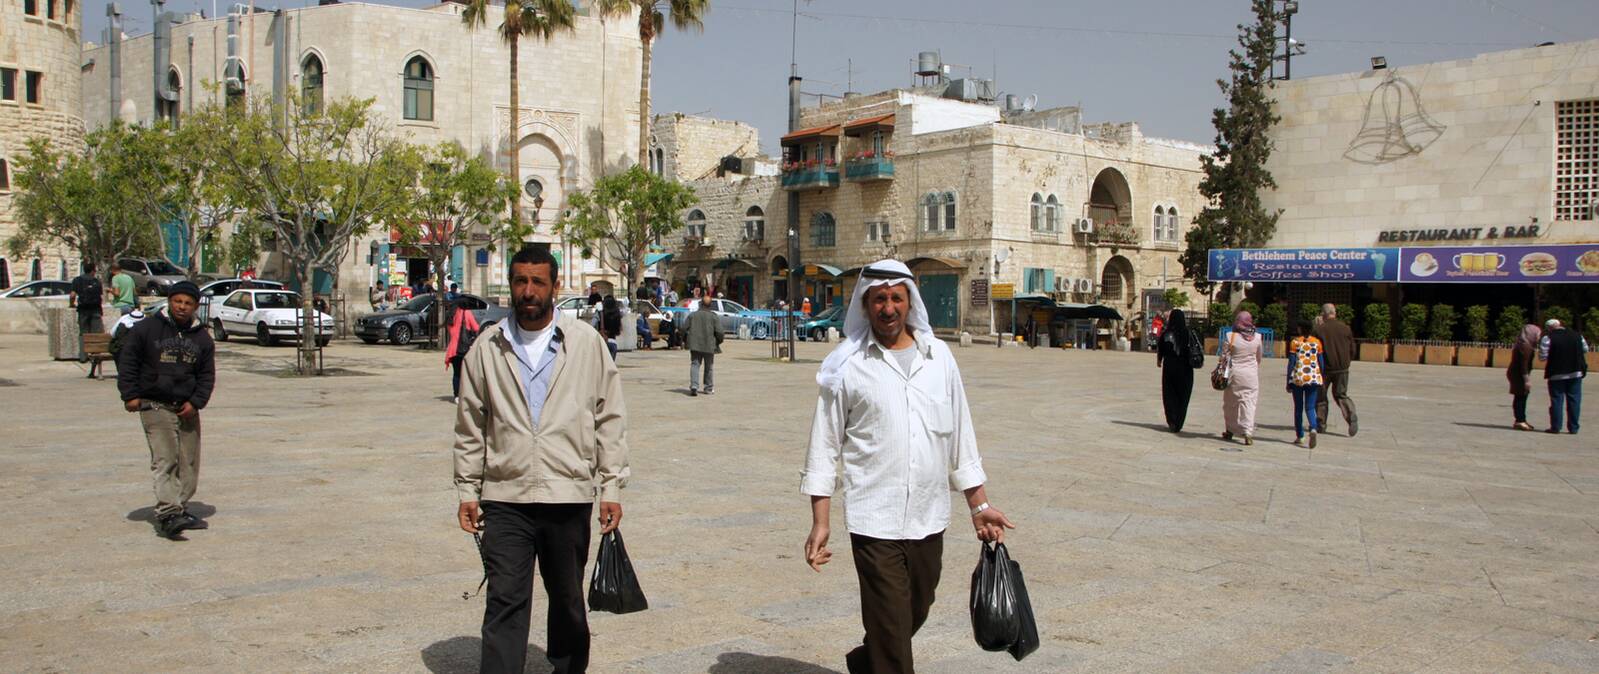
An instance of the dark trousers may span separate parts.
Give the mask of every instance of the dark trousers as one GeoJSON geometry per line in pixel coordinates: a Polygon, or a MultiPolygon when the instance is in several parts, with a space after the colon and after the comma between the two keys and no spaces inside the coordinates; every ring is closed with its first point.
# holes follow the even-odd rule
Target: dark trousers
{"type": "Polygon", "coordinates": [[[453,371],[452,378],[452,396],[458,398],[461,378],[463,357],[457,357],[451,361],[451,366],[453,371]]]}
{"type": "Polygon", "coordinates": [[[1550,428],[1557,431],[1561,428],[1564,419],[1566,429],[1571,433],[1577,433],[1579,429],[1582,378],[1577,379],[1555,380],[1548,380],[1548,389],[1550,397],[1550,428]]]}
{"type": "Polygon", "coordinates": [[[941,532],[920,540],[886,540],[851,534],[851,543],[860,589],[863,625],[865,629],[864,643],[846,655],[849,674],[908,674],[914,672],[912,638],[927,619],[941,575],[942,536],[941,532]]]}
{"type": "Polygon", "coordinates": [[[524,671],[528,644],[535,558],[549,599],[547,618],[547,658],[557,674],[582,673],[589,664],[590,641],[583,590],[583,575],[589,547],[591,504],[524,504],[484,501],[481,508],[486,526],[481,540],[488,582],[488,593],[482,630],[481,672],[520,674],[524,671]]]}
{"type": "Polygon", "coordinates": [[[1329,398],[1336,402],[1347,425],[1353,426],[1358,420],[1355,406],[1348,394],[1349,372],[1343,371],[1324,375],[1324,384],[1321,388],[1316,404],[1317,418],[1320,425],[1317,429],[1324,430],[1329,419],[1329,398]]]}
{"type": "Polygon", "coordinates": [[[1515,423],[1526,423],[1527,419],[1527,405],[1530,394],[1526,393],[1520,394],[1513,394],[1513,400],[1512,405],[1515,423]]]}

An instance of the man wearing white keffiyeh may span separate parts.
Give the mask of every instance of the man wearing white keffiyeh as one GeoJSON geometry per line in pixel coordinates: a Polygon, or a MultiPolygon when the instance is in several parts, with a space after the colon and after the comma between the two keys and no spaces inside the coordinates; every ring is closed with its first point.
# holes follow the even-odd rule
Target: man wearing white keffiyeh
{"type": "Polygon", "coordinates": [[[811,499],[813,526],[805,546],[806,561],[816,571],[832,557],[828,549],[830,506],[840,461],[843,466],[846,521],[860,587],[865,640],[846,656],[849,671],[883,674],[914,671],[911,639],[927,618],[941,574],[942,538],[950,519],[950,490],[963,491],[972,514],[972,524],[980,540],[1004,541],[1004,529],[1015,527],[1004,515],[987,504],[983,472],[960,373],[948,346],[933,336],[928,315],[908,266],[896,260],[883,260],[864,267],[847,310],[843,341],[824,361],[817,376],[820,389],[801,488],[811,499]]]}

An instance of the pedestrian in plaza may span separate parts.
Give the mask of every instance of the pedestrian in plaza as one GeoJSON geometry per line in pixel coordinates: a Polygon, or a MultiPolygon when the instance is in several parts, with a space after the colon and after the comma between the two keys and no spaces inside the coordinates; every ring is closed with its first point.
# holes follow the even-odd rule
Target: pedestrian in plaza
{"type": "Polygon", "coordinates": [[[587,300],[587,305],[594,311],[598,311],[597,307],[598,307],[602,304],[603,298],[596,286],[591,285],[587,300]]]}
{"type": "Polygon", "coordinates": [[[1233,328],[1222,348],[1222,354],[1230,371],[1229,384],[1223,392],[1223,411],[1225,427],[1222,437],[1228,440],[1241,436],[1244,445],[1252,445],[1256,425],[1255,421],[1259,392],[1259,373],[1264,354],[1263,339],[1258,335],[1250,311],[1241,311],[1236,314],[1233,328]]]}
{"type": "Polygon", "coordinates": [[[591,645],[582,589],[591,533],[589,521],[597,497],[602,534],[615,530],[623,516],[619,495],[629,476],[626,442],[626,418],[621,378],[600,336],[588,324],[555,311],[554,300],[559,285],[559,263],[548,251],[529,246],[512,257],[509,272],[515,317],[487,328],[466,356],[455,428],[454,481],[459,500],[458,521],[462,530],[479,535],[488,592],[482,627],[481,672],[521,674],[526,666],[535,561],[548,597],[546,655],[556,674],[581,673],[587,669],[591,645]]]}
{"type": "Polygon", "coordinates": [[[1162,400],[1167,424],[1172,433],[1179,433],[1184,425],[1193,387],[1195,366],[1191,357],[1202,349],[1195,336],[1186,325],[1185,313],[1180,309],[1171,311],[1171,316],[1157,345],[1157,366],[1161,368],[1162,400]]]}
{"type": "Polygon", "coordinates": [[[369,290],[369,303],[374,312],[381,312],[387,310],[386,300],[387,296],[387,290],[383,281],[379,279],[369,290]]]}
{"type": "Polygon", "coordinates": [[[622,331],[623,314],[619,303],[612,295],[607,295],[603,300],[602,309],[597,318],[599,330],[605,340],[612,358],[614,360],[618,351],[617,340],[622,331]]]}
{"type": "Polygon", "coordinates": [[[126,315],[139,305],[134,278],[121,269],[119,263],[113,262],[111,266],[112,273],[111,284],[113,292],[113,305],[118,311],[120,315],[126,315]]]}
{"type": "Polygon", "coordinates": [[[812,303],[810,297],[804,297],[800,312],[807,317],[811,316],[812,312],[812,303]]]}
{"type": "Polygon", "coordinates": [[[1590,348],[1584,337],[1568,329],[1558,319],[1549,319],[1545,325],[1545,333],[1540,343],[1540,360],[1545,361],[1545,375],[1550,398],[1550,425],[1546,433],[1559,433],[1564,419],[1566,430],[1572,434],[1578,433],[1581,398],[1581,385],[1587,371],[1586,354],[1590,348]]]}
{"type": "Polygon", "coordinates": [[[84,337],[89,334],[105,332],[102,316],[103,286],[95,274],[95,265],[91,262],[83,262],[82,273],[71,281],[71,290],[69,294],[69,305],[76,309],[79,338],[79,362],[86,362],[88,357],[84,347],[84,337]]]}
{"type": "Polygon", "coordinates": [[[713,308],[713,303],[708,301],[699,301],[697,309],[689,314],[683,327],[685,344],[690,352],[691,359],[689,396],[697,396],[700,391],[700,370],[703,364],[704,372],[704,384],[703,391],[707,396],[714,393],[714,379],[713,374],[714,358],[724,340],[724,332],[719,319],[713,308]]]}
{"type": "Polygon", "coordinates": [[[1295,445],[1306,445],[1313,450],[1317,445],[1317,418],[1316,404],[1319,392],[1325,383],[1323,373],[1326,367],[1325,350],[1320,340],[1312,335],[1313,328],[1310,321],[1300,321],[1295,324],[1294,337],[1287,346],[1286,353],[1288,362],[1286,376],[1286,389],[1292,395],[1294,406],[1295,445]]]}
{"type": "Polygon", "coordinates": [[[655,337],[650,327],[648,320],[644,314],[640,313],[636,315],[635,326],[640,347],[646,350],[652,350],[655,337]]]}
{"type": "Polygon", "coordinates": [[[1358,347],[1350,327],[1338,319],[1336,306],[1330,302],[1322,305],[1313,333],[1322,343],[1326,368],[1322,374],[1325,382],[1317,396],[1316,417],[1319,423],[1318,431],[1324,433],[1329,416],[1330,398],[1335,400],[1352,437],[1357,434],[1359,426],[1355,405],[1348,395],[1349,372],[1358,347]]]}
{"type": "Polygon", "coordinates": [[[119,318],[110,331],[111,339],[109,345],[109,349],[112,354],[113,360],[120,354],[121,348],[126,342],[126,337],[134,325],[145,318],[145,314],[141,309],[135,308],[132,312],[119,318]]]}
{"type": "Polygon", "coordinates": [[[826,357],[816,377],[820,387],[800,491],[809,496],[813,523],[805,544],[805,561],[818,573],[829,560],[830,510],[838,463],[842,462],[846,521],[859,585],[865,640],[845,657],[850,673],[914,673],[912,638],[927,619],[941,577],[943,536],[950,522],[950,489],[963,491],[978,539],[1003,542],[1005,529],[1015,526],[987,501],[985,478],[959,369],[949,348],[934,335],[910,268],[896,260],[881,260],[863,269],[848,307],[842,342],[826,357]]]}
{"type": "Polygon", "coordinates": [[[448,285],[448,290],[445,295],[445,299],[452,302],[460,298],[461,295],[458,284],[452,283],[448,285]]]}
{"type": "Polygon", "coordinates": [[[474,314],[462,302],[456,301],[453,305],[452,314],[447,325],[447,340],[446,363],[452,370],[452,395],[455,401],[459,401],[462,364],[467,353],[480,333],[481,328],[474,314]]]}
{"type": "Polygon", "coordinates": [[[1541,333],[1540,327],[1527,323],[1519,334],[1513,346],[1511,358],[1506,372],[1509,383],[1509,392],[1513,396],[1512,407],[1514,418],[1513,429],[1523,431],[1537,430],[1527,420],[1527,403],[1531,392],[1534,363],[1538,356],[1541,333]]]}
{"type": "Polygon", "coordinates": [[[677,306],[680,299],[678,292],[674,288],[668,290],[665,296],[666,298],[666,304],[670,306],[677,306]]]}
{"type": "Polygon", "coordinates": [[[680,336],[675,317],[678,312],[668,311],[664,311],[660,320],[657,325],[659,336],[663,341],[667,350],[671,350],[677,348],[680,342],[680,336]]]}
{"type": "Polygon", "coordinates": [[[154,477],[156,533],[178,541],[183,530],[206,528],[206,523],[187,511],[187,504],[197,491],[201,449],[200,411],[206,407],[215,386],[214,345],[207,326],[193,319],[201,297],[197,285],[186,280],[177,282],[169,289],[167,306],[158,313],[133,324],[119,350],[117,358],[119,392],[126,411],[139,414],[149,449],[154,477]]]}

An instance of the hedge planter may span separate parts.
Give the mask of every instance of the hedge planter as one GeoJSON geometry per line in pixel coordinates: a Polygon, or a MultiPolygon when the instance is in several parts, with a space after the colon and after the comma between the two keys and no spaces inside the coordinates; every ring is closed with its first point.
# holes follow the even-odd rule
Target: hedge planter
{"type": "Polygon", "coordinates": [[[1204,349],[1207,354],[1214,354],[1218,353],[1219,342],[1217,338],[1211,337],[1204,340],[1204,349]]]}
{"type": "Polygon", "coordinates": [[[1514,349],[1509,347],[1499,347],[1497,346],[1492,348],[1491,353],[1492,357],[1491,362],[1491,366],[1497,368],[1507,368],[1510,364],[1514,353],[1514,349]]]}
{"type": "Polygon", "coordinates": [[[1390,347],[1387,343],[1373,342],[1364,342],[1359,344],[1359,360],[1363,362],[1387,362],[1390,356],[1390,347]]]}
{"type": "Polygon", "coordinates": [[[1280,340],[1275,340],[1273,344],[1271,357],[1276,358],[1284,358],[1286,353],[1286,345],[1284,341],[1280,340]]]}
{"type": "Polygon", "coordinates": [[[1599,371],[1599,352],[1591,351],[1585,355],[1589,371],[1599,371]]]}
{"type": "Polygon", "coordinates": [[[1477,346],[1459,346],[1456,352],[1456,364],[1460,366],[1479,367],[1485,367],[1489,365],[1490,348],[1477,346]]]}
{"type": "Polygon", "coordinates": [[[1415,344],[1395,344],[1392,348],[1392,362],[1397,363],[1418,364],[1422,362],[1424,346],[1415,344]]]}
{"type": "Polygon", "coordinates": [[[1424,347],[1424,363],[1430,365],[1437,365],[1450,366],[1454,365],[1454,360],[1456,347],[1449,345],[1428,345],[1424,347]]]}

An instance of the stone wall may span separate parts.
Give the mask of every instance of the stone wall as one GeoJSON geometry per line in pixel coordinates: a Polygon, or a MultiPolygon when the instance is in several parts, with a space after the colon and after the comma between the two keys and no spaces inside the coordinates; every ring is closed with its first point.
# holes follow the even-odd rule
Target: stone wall
{"type": "Polygon", "coordinates": [[[684,183],[711,178],[717,174],[722,158],[727,156],[754,157],[760,155],[759,134],[757,128],[741,122],[671,113],[655,116],[652,125],[653,147],[660,150],[664,163],[664,174],[684,183]]]}

